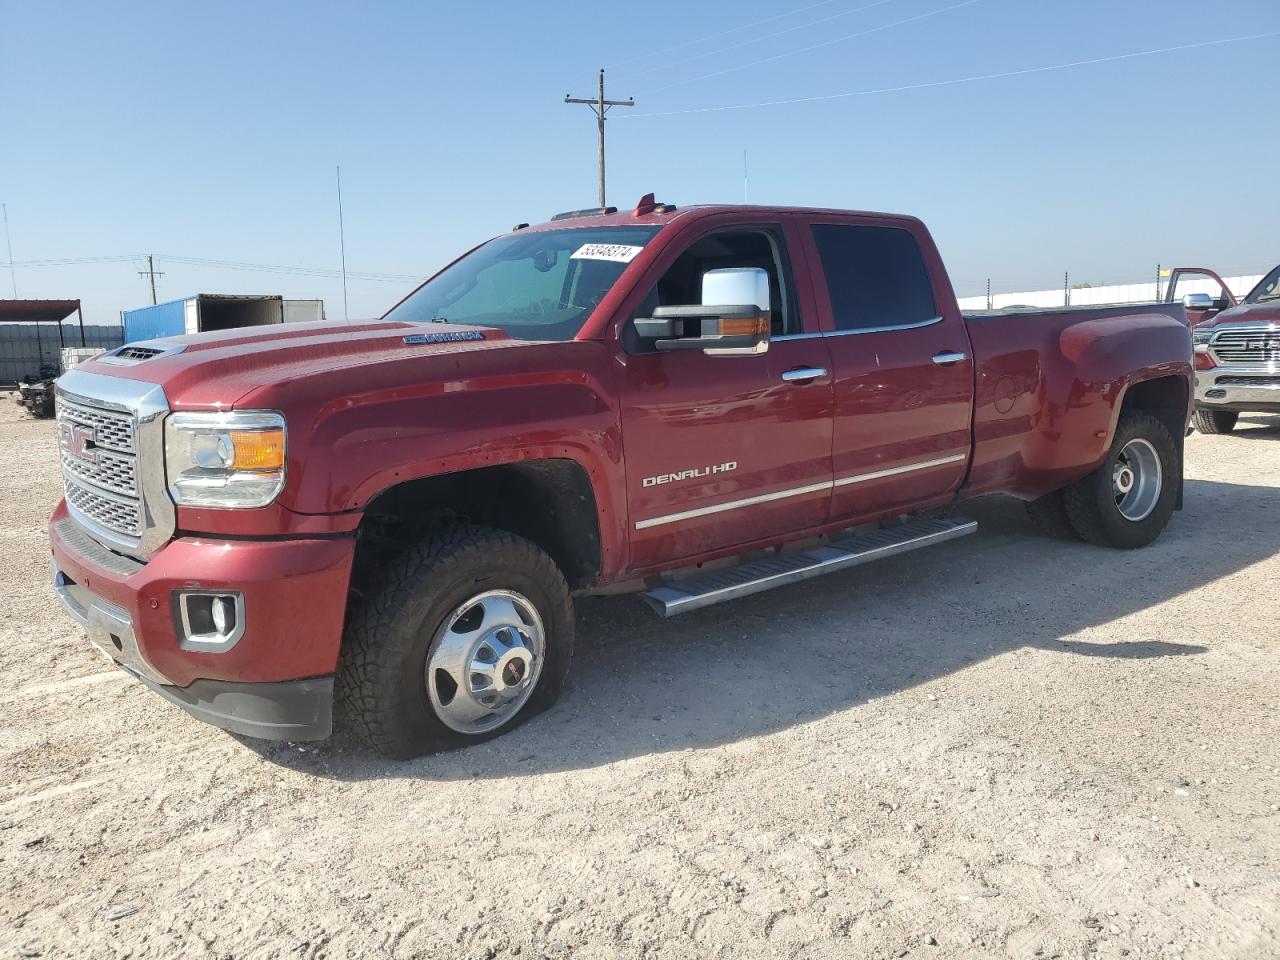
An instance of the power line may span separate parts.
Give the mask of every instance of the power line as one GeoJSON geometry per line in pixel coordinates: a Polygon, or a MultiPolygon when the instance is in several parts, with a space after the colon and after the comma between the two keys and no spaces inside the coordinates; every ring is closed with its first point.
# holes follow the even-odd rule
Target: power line
{"type": "Polygon", "coordinates": [[[588,104],[597,118],[598,132],[598,190],[599,206],[602,210],[607,206],[606,199],[605,156],[605,125],[606,115],[612,106],[634,107],[634,97],[626,100],[606,100],[604,90],[604,69],[601,68],[598,77],[598,95],[596,99],[574,98],[567,94],[564,99],[565,104],[588,104]]]}
{"type": "Polygon", "coordinates": [[[825,17],[799,24],[758,37],[742,41],[671,62],[649,67],[630,75],[628,79],[654,72],[673,68],[697,60],[720,55],[748,46],[844,17],[897,1],[898,0],[876,0],[874,2],[825,17]]]}
{"type": "Polygon", "coordinates": [[[636,114],[635,119],[706,113],[827,101],[839,99],[903,92],[1036,74],[1176,52],[1247,41],[1280,37],[1280,30],[1264,33],[1200,42],[1030,68],[942,80],[832,94],[758,102],[636,114]]]}
{"type": "MultiPolygon", "coordinates": [[[[171,263],[286,275],[332,279],[342,279],[343,271],[339,268],[329,268],[267,264],[162,254],[161,258],[171,263]]],[[[384,273],[360,273],[348,271],[346,275],[350,279],[386,282],[416,282],[421,280],[421,276],[384,273]]]]}
{"type": "MultiPolygon", "coordinates": [[[[177,264],[316,278],[339,279],[343,276],[340,268],[329,268],[256,263],[164,254],[155,254],[154,258],[177,264]]],[[[146,254],[104,256],[16,261],[0,261],[0,267],[42,267],[75,266],[146,261],[146,254]]],[[[423,278],[419,275],[408,275],[372,272],[348,273],[348,279],[383,282],[419,282],[423,278]]],[[[164,275],[161,271],[157,271],[156,276],[164,275]]]]}
{"type": "Polygon", "coordinates": [[[665,53],[670,53],[696,44],[715,39],[791,16],[819,7],[828,5],[836,0],[822,0],[787,12],[774,15],[763,19],[683,42],[672,47],[657,51],[650,51],[612,64],[609,69],[635,62],[665,53]]]}
{"type": "Polygon", "coordinates": [[[60,266],[137,261],[145,259],[144,255],[136,254],[134,255],[124,255],[72,258],[15,261],[11,260],[4,264],[11,267],[17,266],[28,267],[60,266]]]}
{"type": "Polygon", "coordinates": [[[850,40],[859,38],[893,28],[922,20],[981,2],[981,0],[963,0],[961,2],[841,37],[828,40],[802,48],[785,52],[757,60],[737,64],[709,74],[677,81],[643,92],[651,94],[667,90],[675,87],[710,79],[751,67],[772,62],[850,40]]]}

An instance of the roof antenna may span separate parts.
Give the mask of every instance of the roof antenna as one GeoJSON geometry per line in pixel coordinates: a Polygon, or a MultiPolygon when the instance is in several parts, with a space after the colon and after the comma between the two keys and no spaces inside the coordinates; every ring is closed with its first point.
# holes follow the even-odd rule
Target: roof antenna
{"type": "Polygon", "coordinates": [[[0,204],[0,207],[3,211],[3,217],[4,223],[9,265],[14,299],[17,300],[16,275],[16,269],[13,260],[12,248],[7,213],[7,204],[0,204]]]}
{"type": "Polygon", "coordinates": [[[344,322],[349,321],[348,306],[347,277],[345,257],[345,233],[343,217],[340,165],[336,165],[337,200],[339,220],[341,266],[343,289],[344,313],[344,322]]]}

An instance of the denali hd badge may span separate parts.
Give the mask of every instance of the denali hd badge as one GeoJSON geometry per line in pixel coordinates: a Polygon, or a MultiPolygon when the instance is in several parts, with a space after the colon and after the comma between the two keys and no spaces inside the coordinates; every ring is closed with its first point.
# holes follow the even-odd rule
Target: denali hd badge
{"type": "Polygon", "coordinates": [[[646,488],[689,479],[700,478],[733,471],[737,469],[738,465],[736,460],[724,463],[697,468],[692,468],[677,472],[643,478],[642,485],[646,488]]]}
{"type": "Polygon", "coordinates": [[[462,331],[460,332],[452,332],[408,335],[403,338],[405,345],[430,344],[477,341],[487,339],[482,331],[462,331]]]}

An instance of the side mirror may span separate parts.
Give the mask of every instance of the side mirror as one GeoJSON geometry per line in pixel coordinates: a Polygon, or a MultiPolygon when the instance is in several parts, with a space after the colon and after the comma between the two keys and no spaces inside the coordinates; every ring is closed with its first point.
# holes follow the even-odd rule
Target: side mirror
{"type": "Polygon", "coordinates": [[[761,268],[726,268],[708,271],[702,276],[702,304],[656,307],[651,318],[636,318],[634,325],[638,336],[654,339],[654,347],[660,351],[698,349],[710,356],[746,356],[764,353],[768,349],[771,318],[768,273],[761,268]]]}
{"type": "Polygon", "coordinates": [[[1214,309],[1215,305],[1215,301],[1210,295],[1201,293],[1186,294],[1182,299],[1182,303],[1186,311],[1191,312],[1202,312],[1214,309]]]}

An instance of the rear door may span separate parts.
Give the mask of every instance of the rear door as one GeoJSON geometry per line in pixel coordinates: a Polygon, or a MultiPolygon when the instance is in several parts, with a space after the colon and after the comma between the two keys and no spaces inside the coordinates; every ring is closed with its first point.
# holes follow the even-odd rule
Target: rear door
{"type": "Polygon", "coordinates": [[[818,336],[809,290],[797,287],[789,253],[796,225],[777,222],[707,226],[658,262],[643,300],[631,309],[619,335],[620,394],[630,520],[631,568],[643,570],[819,526],[827,519],[831,494],[832,376],[826,341],[818,336]],[[699,303],[701,275],[708,269],[761,266],[770,274],[773,337],[767,352],[752,356],[709,356],[700,351],[658,352],[635,336],[631,317],[651,315],[652,307],[699,303]]]}
{"type": "Polygon", "coordinates": [[[970,450],[974,370],[967,331],[933,243],[918,220],[853,216],[811,219],[808,233],[820,321],[834,364],[833,490],[832,519],[852,519],[901,507],[915,507],[955,491],[964,479],[970,450]]]}

